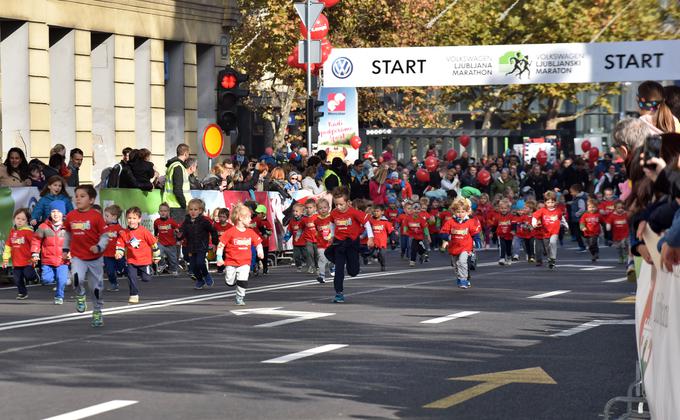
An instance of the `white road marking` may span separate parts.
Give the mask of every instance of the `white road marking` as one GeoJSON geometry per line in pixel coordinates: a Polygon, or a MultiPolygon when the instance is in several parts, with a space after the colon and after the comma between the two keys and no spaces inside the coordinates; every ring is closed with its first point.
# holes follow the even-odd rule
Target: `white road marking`
{"type": "Polygon", "coordinates": [[[558,290],[550,292],[532,296],[529,297],[529,299],[540,299],[559,295],[571,292],[570,290],[558,290]]]}
{"type": "Polygon", "coordinates": [[[627,281],[627,277],[621,277],[623,278],[619,278],[608,280],[603,281],[603,283],[618,283],[627,281]]]}
{"type": "Polygon", "coordinates": [[[556,267],[561,268],[567,267],[574,268],[580,268],[581,271],[593,271],[607,269],[616,268],[612,266],[595,266],[589,265],[567,264],[558,264],[560,265],[556,265],[556,267]]]}
{"type": "Polygon", "coordinates": [[[584,268],[580,270],[582,271],[592,271],[608,269],[615,268],[612,266],[592,266],[594,267],[584,268]]]}
{"type": "Polygon", "coordinates": [[[423,321],[420,322],[423,324],[437,324],[445,322],[451,320],[471,316],[479,313],[479,311],[464,311],[460,312],[441,317],[435,318],[423,321]]]}
{"type": "Polygon", "coordinates": [[[327,345],[321,346],[299,352],[283,356],[276,358],[263,361],[260,363],[279,364],[284,364],[292,361],[335,350],[349,346],[346,344],[329,344],[327,345]]]}
{"type": "Polygon", "coordinates": [[[257,314],[292,317],[294,318],[257,325],[254,327],[272,327],[294,323],[312,319],[320,318],[335,315],[335,313],[314,312],[294,311],[282,310],[280,306],[273,308],[260,308],[240,310],[233,310],[230,312],[238,316],[250,314],[257,314]]]}
{"type": "Polygon", "coordinates": [[[550,337],[566,337],[574,335],[602,325],[635,325],[635,319],[630,319],[628,320],[595,320],[591,321],[561,332],[550,335],[550,337]]]}
{"type": "Polygon", "coordinates": [[[124,400],[114,400],[105,403],[99,404],[74,411],[53,417],[48,418],[43,420],[77,420],[93,416],[110,411],[118,409],[138,403],[138,401],[124,400]]]}

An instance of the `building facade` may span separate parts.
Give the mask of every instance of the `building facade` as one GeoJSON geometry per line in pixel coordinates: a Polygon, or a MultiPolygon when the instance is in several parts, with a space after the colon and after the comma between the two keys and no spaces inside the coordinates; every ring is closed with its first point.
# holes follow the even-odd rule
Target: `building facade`
{"type": "Polygon", "coordinates": [[[75,147],[83,149],[85,158],[80,173],[81,182],[98,183],[101,171],[119,160],[123,147],[148,148],[157,167],[161,172],[167,158],[174,156],[176,146],[185,141],[198,156],[201,166],[207,167],[207,160],[198,152],[203,129],[215,120],[215,77],[228,61],[228,29],[236,24],[238,10],[235,0],[3,0],[0,16],[0,121],[3,158],[11,147],[21,147],[29,157],[47,161],[51,147],[60,142],[69,150],[75,147]]]}

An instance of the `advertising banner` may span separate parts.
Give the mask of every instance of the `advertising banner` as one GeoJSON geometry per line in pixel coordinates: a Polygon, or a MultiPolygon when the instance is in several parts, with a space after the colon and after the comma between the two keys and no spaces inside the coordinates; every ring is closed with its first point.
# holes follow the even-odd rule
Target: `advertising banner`
{"type": "Polygon", "coordinates": [[[327,88],[321,87],[319,91],[319,100],[325,102],[322,108],[324,116],[320,118],[318,126],[319,133],[318,144],[318,149],[327,150],[329,162],[336,156],[351,162],[358,158],[358,149],[354,149],[350,143],[351,138],[359,135],[358,118],[358,100],[356,88],[327,88]]]}
{"type": "Polygon", "coordinates": [[[435,47],[334,49],[324,65],[324,87],[366,87],[495,85],[550,83],[571,83],[616,82],[654,80],[680,80],[680,40],[662,41],[616,42],[610,43],[578,43],[435,47]]]}

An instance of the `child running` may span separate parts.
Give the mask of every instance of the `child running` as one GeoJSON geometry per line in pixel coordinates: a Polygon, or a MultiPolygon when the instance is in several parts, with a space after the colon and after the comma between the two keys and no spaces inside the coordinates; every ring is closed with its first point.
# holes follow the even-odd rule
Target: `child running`
{"type": "MultiPolygon", "coordinates": [[[[234,226],[229,219],[229,210],[226,208],[218,208],[220,209],[215,209],[217,213],[217,217],[214,223],[215,230],[217,231],[218,237],[228,230],[234,226]]],[[[220,274],[224,273],[225,266],[218,266],[216,271],[220,274]]]]}
{"type": "Polygon", "coordinates": [[[269,240],[272,233],[272,225],[267,219],[267,207],[261,204],[256,207],[255,213],[256,215],[256,231],[260,236],[262,240],[263,254],[263,258],[258,260],[258,270],[260,265],[264,276],[268,274],[269,242],[269,240]]]}
{"type": "Polygon", "coordinates": [[[552,191],[548,191],[544,193],[545,207],[538,210],[532,215],[532,227],[542,227],[542,240],[536,240],[536,253],[537,265],[542,264],[543,256],[547,250],[549,268],[554,270],[556,263],[558,238],[561,226],[566,223],[562,212],[556,208],[556,194],[552,191]]]}
{"type": "Polygon", "coordinates": [[[178,276],[177,240],[176,235],[180,225],[174,219],[170,218],[170,206],[166,203],[159,204],[159,218],[154,221],[154,235],[157,239],[157,243],[160,251],[160,259],[158,267],[158,274],[163,273],[166,269],[172,276],[178,276]]]}
{"type": "Polygon", "coordinates": [[[325,199],[319,199],[317,202],[317,208],[318,212],[317,217],[314,222],[317,232],[317,244],[319,256],[318,265],[319,269],[317,279],[318,283],[325,283],[326,267],[329,266],[329,262],[325,255],[325,251],[332,244],[332,233],[330,215],[330,203],[325,199]]]}
{"type": "Polygon", "coordinates": [[[591,259],[594,263],[599,257],[599,249],[598,242],[601,231],[601,227],[602,217],[599,211],[597,201],[593,199],[588,199],[587,204],[587,210],[581,217],[579,221],[579,227],[582,233],[589,251],[591,254],[591,259]]]}
{"type": "Polygon", "coordinates": [[[36,264],[42,259],[42,281],[46,284],[56,284],[54,300],[54,305],[62,305],[64,298],[64,291],[69,279],[69,268],[64,260],[62,251],[66,234],[63,228],[63,224],[65,212],[65,205],[61,200],[56,200],[51,203],[49,208],[50,214],[49,218],[44,222],[39,225],[32,240],[31,248],[33,263],[36,264]]]}
{"type": "Polygon", "coordinates": [[[189,258],[189,268],[195,278],[194,290],[200,290],[206,287],[212,287],[214,282],[207,269],[206,256],[211,242],[216,245],[218,241],[217,233],[212,223],[208,218],[204,216],[205,206],[203,200],[194,198],[190,200],[187,206],[188,213],[180,229],[181,237],[186,239],[186,248],[189,258]]]}
{"type": "Polygon", "coordinates": [[[106,233],[106,224],[102,215],[92,207],[98,194],[92,185],[81,185],[75,188],[75,209],[67,214],[64,227],[67,232],[63,250],[67,254],[70,248],[71,260],[71,265],[76,293],[76,311],[82,313],[87,309],[85,284],[91,289],[94,308],[92,314],[92,327],[103,327],[102,309],[103,305],[103,263],[102,254],[109,241],[109,237],[106,233]]]}
{"type": "Polygon", "coordinates": [[[293,206],[293,217],[290,219],[287,227],[288,231],[284,238],[284,242],[291,238],[293,241],[293,251],[294,261],[297,271],[300,272],[303,270],[303,265],[307,261],[305,240],[303,235],[304,231],[303,215],[304,211],[304,205],[297,203],[293,206]]]}
{"type": "Polygon", "coordinates": [[[453,217],[444,224],[441,231],[443,235],[448,235],[448,250],[451,257],[451,264],[456,272],[457,286],[463,289],[471,287],[469,276],[468,258],[473,250],[473,241],[472,237],[481,231],[481,225],[473,220],[469,218],[471,211],[471,206],[469,201],[463,197],[459,197],[454,200],[451,206],[453,217]]]}
{"type": "Polygon", "coordinates": [[[386,267],[385,254],[385,250],[387,249],[388,239],[394,229],[392,225],[384,216],[384,211],[385,209],[383,205],[375,205],[372,210],[373,216],[370,221],[374,236],[374,241],[375,253],[377,254],[377,258],[380,264],[380,271],[385,271],[386,267]]]}
{"type": "Polygon", "coordinates": [[[234,227],[228,230],[221,235],[217,249],[217,266],[226,266],[225,283],[231,287],[236,286],[236,294],[235,303],[240,306],[245,304],[245,297],[248,281],[252,256],[251,246],[255,246],[258,259],[259,258],[263,260],[264,256],[261,237],[253,230],[247,227],[251,222],[251,210],[247,207],[241,204],[236,204],[231,211],[231,217],[234,227]],[[222,256],[226,255],[226,261],[222,256]]]}
{"type": "Polygon", "coordinates": [[[116,246],[119,234],[124,229],[119,223],[119,219],[122,213],[122,209],[117,205],[113,204],[105,208],[104,213],[104,217],[106,224],[105,232],[109,239],[108,243],[103,254],[103,258],[105,270],[109,283],[108,291],[116,292],[119,291],[119,286],[117,276],[119,272],[127,272],[127,267],[125,259],[116,259],[116,246]]]}
{"type": "Polygon", "coordinates": [[[318,255],[317,240],[317,231],[314,223],[317,217],[317,202],[312,198],[308,198],[305,204],[305,216],[302,220],[303,228],[303,238],[305,242],[306,254],[306,258],[309,274],[316,274],[317,270],[318,255]]]}
{"type": "Polygon", "coordinates": [[[349,206],[349,191],[344,188],[336,188],[333,192],[333,197],[335,208],[330,215],[330,219],[334,236],[332,245],[325,250],[326,258],[335,265],[334,287],[336,294],[333,300],[334,303],[345,303],[344,286],[345,268],[350,276],[354,277],[359,274],[360,269],[359,252],[359,238],[365,228],[368,239],[367,246],[373,247],[373,234],[371,226],[366,214],[349,206]]]}
{"type": "Polygon", "coordinates": [[[498,237],[500,253],[499,265],[503,265],[510,266],[512,263],[512,243],[514,238],[513,225],[514,216],[510,213],[511,205],[510,201],[506,199],[502,199],[499,203],[498,208],[498,215],[496,223],[496,233],[498,237]]]}
{"type": "Polygon", "coordinates": [[[11,257],[13,272],[13,278],[17,291],[16,300],[24,300],[28,298],[28,293],[26,282],[35,280],[37,276],[32,260],[31,244],[34,233],[32,228],[28,225],[31,214],[28,208],[19,208],[14,213],[14,226],[10,231],[4,248],[2,268],[7,268],[11,257]]]}
{"type": "Polygon", "coordinates": [[[618,200],[615,205],[614,212],[610,214],[607,220],[607,230],[611,232],[611,237],[613,242],[613,246],[617,249],[620,264],[624,264],[628,255],[629,247],[629,236],[628,215],[625,209],[625,204],[618,200]]]}
{"type": "Polygon", "coordinates": [[[429,243],[430,241],[428,227],[428,223],[425,218],[420,216],[420,208],[416,208],[413,206],[408,208],[406,212],[407,216],[404,220],[404,234],[410,238],[410,258],[409,267],[415,267],[417,258],[419,258],[421,264],[425,261],[425,249],[424,242],[426,238],[429,243]]]}
{"type": "Polygon", "coordinates": [[[129,281],[129,304],[135,304],[139,303],[139,292],[138,279],[141,277],[142,282],[148,282],[151,278],[152,268],[151,263],[157,263],[160,259],[160,252],[155,238],[148,229],[141,225],[142,213],[140,207],[131,207],[126,212],[127,228],[121,231],[118,238],[116,248],[116,259],[121,259],[127,256],[128,268],[127,272],[129,281]]]}
{"type": "Polygon", "coordinates": [[[534,230],[532,226],[532,215],[536,208],[536,203],[532,200],[527,200],[524,205],[524,207],[518,210],[518,214],[515,218],[514,221],[516,225],[516,235],[520,240],[527,256],[527,260],[530,264],[535,263],[534,248],[534,230]]]}

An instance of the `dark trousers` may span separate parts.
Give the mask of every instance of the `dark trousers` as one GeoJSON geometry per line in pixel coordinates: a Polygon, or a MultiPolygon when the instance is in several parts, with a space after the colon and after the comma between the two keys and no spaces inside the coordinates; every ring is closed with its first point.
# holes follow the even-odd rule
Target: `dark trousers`
{"type": "Polygon", "coordinates": [[[151,265],[132,265],[132,264],[128,266],[127,275],[128,275],[130,294],[131,296],[139,294],[138,283],[139,278],[141,277],[141,281],[145,282],[149,282],[151,278],[151,265]]]}
{"type": "Polygon", "coordinates": [[[501,259],[511,259],[512,257],[512,239],[507,240],[509,239],[498,238],[499,242],[500,256],[501,259]]]}
{"type": "Polygon", "coordinates": [[[585,239],[588,246],[588,250],[589,250],[592,256],[597,256],[599,255],[598,236],[594,236],[590,237],[586,237],[585,239]]]}
{"type": "Polygon", "coordinates": [[[522,238],[522,242],[526,253],[529,258],[533,258],[534,256],[534,238],[522,238]]]}
{"type": "Polygon", "coordinates": [[[410,249],[411,249],[410,260],[411,261],[415,262],[417,258],[419,255],[423,255],[425,253],[425,249],[422,244],[423,240],[419,239],[413,239],[411,240],[410,249]]]}
{"type": "Polygon", "coordinates": [[[410,246],[410,239],[412,239],[404,234],[403,233],[400,237],[400,241],[401,255],[402,257],[406,255],[410,255],[410,250],[409,252],[410,246]]]}
{"type": "Polygon", "coordinates": [[[306,263],[307,259],[307,253],[306,246],[304,245],[302,246],[294,246],[293,252],[294,260],[296,268],[300,268],[301,267],[306,263]]]}
{"type": "Polygon", "coordinates": [[[262,261],[263,267],[263,273],[268,273],[268,261],[269,251],[269,247],[263,247],[263,251],[264,257],[262,261]]]}
{"type": "Polygon", "coordinates": [[[374,255],[376,255],[381,267],[385,267],[385,253],[386,249],[382,248],[376,248],[374,252],[375,252],[374,255]]]}
{"type": "Polygon", "coordinates": [[[332,245],[325,250],[325,255],[328,260],[335,265],[334,286],[336,293],[343,293],[344,289],[345,266],[348,274],[353,278],[360,272],[359,245],[359,238],[355,240],[347,239],[342,241],[334,240],[332,245]]]}
{"type": "Polygon", "coordinates": [[[570,230],[572,237],[576,238],[578,246],[582,249],[585,248],[584,242],[583,239],[581,232],[579,223],[572,223],[574,222],[570,223],[570,230]]]}
{"type": "Polygon", "coordinates": [[[192,252],[189,257],[189,265],[190,271],[195,277],[197,282],[201,282],[206,280],[209,276],[205,259],[206,259],[206,251],[192,252]]]}
{"type": "Polygon", "coordinates": [[[29,292],[28,291],[26,285],[26,281],[31,281],[37,279],[37,274],[34,267],[32,265],[20,267],[18,266],[13,266],[13,279],[16,286],[18,290],[18,294],[25,295],[29,292]]]}
{"type": "Polygon", "coordinates": [[[117,260],[113,257],[103,257],[105,271],[109,282],[111,286],[118,286],[117,273],[123,271],[127,271],[126,266],[126,262],[125,258],[117,260]]]}

